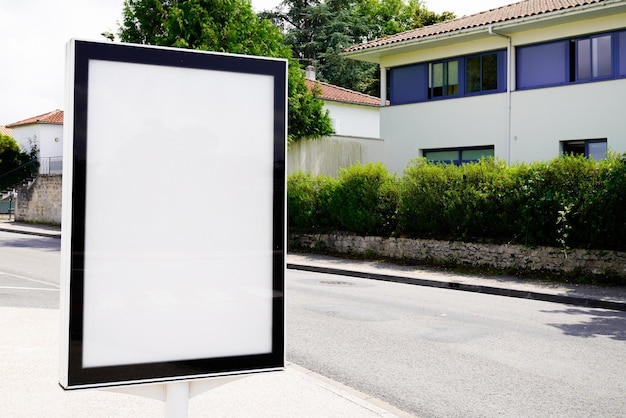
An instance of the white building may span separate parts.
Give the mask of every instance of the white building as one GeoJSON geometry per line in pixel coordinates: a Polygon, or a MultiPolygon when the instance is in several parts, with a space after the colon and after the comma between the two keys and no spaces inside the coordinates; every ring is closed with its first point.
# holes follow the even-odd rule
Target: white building
{"type": "Polygon", "coordinates": [[[6,127],[12,130],[12,135],[23,151],[29,152],[34,145],[39,149],[38,156],[41,174],[61,174],[62,169],[63,139],[63,110],[55,110],[50,112],[6,125],[6,127]]]}
{"type": "Polygon", "coordinates": [[[349,58],[376,63],[381,66],[381,86],[388,86],[389,95],[387,107],[387,87],[381,90],[380,136],[385,142],[385,163],[390,170],[400,172],[414,157],[423,156],[432,160],[459,163],[491,155],[511,163],[549,160],[565,152],[583,153],[601,159],[607,150],[626,153],[626,0],[527,0],[489,11],[390,36],[348,48],[345,52],[349,58]]]}
{"type": "Polygon", "coordinates": [[[384,153],[384,143],[380,138],[380,99],[378,98],[316,80],[313,70],[309,67],[307,71],[307,86],[313,92],[324,102],[324,109],[328,111],[335,132],[333,136],[317,139],[303,140],[290,144],[288,152],[288,172],[305,171],[314,175],[323,174],[336,176],[340,170],[354,164],[382,161],[384,153]]]}

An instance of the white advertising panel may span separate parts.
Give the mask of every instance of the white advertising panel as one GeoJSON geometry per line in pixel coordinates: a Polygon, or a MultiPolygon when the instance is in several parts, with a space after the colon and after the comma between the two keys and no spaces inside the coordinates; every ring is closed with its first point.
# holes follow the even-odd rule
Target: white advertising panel
{"type": "Polygon", "coordinates": [[[284,366],[285,143],[286,133],[286,61],[282,60],[123,44],[100,43],[72,40],[68,45],[66,133],[62,234],[62,317],[61,385],[66,388],[107,386],[279,369],[284,366]]]}

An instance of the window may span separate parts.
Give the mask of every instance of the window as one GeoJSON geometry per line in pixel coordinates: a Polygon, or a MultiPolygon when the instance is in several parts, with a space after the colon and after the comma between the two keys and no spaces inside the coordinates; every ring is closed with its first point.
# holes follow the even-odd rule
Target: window
{"type": "Polygon", "coordinates": [[[483,158],[494,157],[494,146],[485,146],[483,147],[467,147],[453,148],[437,149],[423,150],[423,155],[429,162],[449,164],[460,165],[466,163],[476,162],[483,158]]]}
{"type": "Polygon", "coordinates": [[[439,97],[457,95],[459,92],[459,60],[453,60],[449,61],[436,63],[432,64],[432,87],[431,91],[432,97],[439,97]]]}
{"type": "Polygon", "coordinates": [[[518,89],[535,88],[562,85],[570,83],[586,82],[626,76],[626,31],[600,34],[574,39],[516,47],[516,80],[518,89]]]}
{"type": "Polygon", "coordinates": [[[563,154],[583,155],[587,158],[591,158],[595,160],[601,160],[606,158],[607,148],[607,139],[594,139],[592,140],[564,141],[562,143],[562,150],[563,154]]]}
{"type": "Polygon", "coordinates": [[[429,63],[427,62],[392,68],[389,71],[389,97],[392,105],[413,103],[472,95],[502,92],[506,90],[506,50],[498,50],[470,56],[457,57],[445,60],[429,63]]]}
{"type": "Polygon", "coordinates": [[[466,60],[466,93],[473,93],[494,90],[498,90],[498,56],[495,52],[474,57],[471,57],[466,60]]]}
{"type": "Polygon", "coordinates": [[[575,45],[575,55],[573,59],[575,70],[572,74],[577,81],[607,77],[611,77],[613,73],[612,68],[612,36],[610,34],[583,39],[579,39],[571,42],[575,45]]]}

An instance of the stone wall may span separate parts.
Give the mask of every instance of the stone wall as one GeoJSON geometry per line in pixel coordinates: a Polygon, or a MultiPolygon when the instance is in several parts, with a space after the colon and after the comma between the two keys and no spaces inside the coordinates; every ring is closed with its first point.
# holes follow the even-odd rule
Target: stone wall
{"type": "Polygon", "coordinates": [[[579,272],[594,275],[607,275],[626,278],[626,252],[572,249],[565,252],[557,248],[549,247],[528,247],[520,245],[502,244],[487,244],[466,242],[400,238],[387,238],[371,236],[358,236],[339,233],[335,234],[303,234],[289,235],[290,248],[328,250],[339,253],[372,256],[381,256],[396,259],[476,266],[487,266],[499,269],[549,272],[558,274],[579,272]]]}
{"type": "Polygon", "coordinates": [[[18,194],[16,203],[15,214],[15,221],[22,222],[48,224],[52,224],[61,225],[62,175],[39,175],[32,184],[26,186],[22,186],[17,189],[18,194]]]}

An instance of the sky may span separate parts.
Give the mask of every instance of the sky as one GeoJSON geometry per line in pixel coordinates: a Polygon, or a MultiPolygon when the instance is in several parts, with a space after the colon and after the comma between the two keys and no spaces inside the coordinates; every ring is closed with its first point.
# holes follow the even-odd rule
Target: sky
{"type": "MultiPolygon", "coordinates": [[[[65,73],[65,50],[67,42],[72,38],[88,40],[105,41],[101,33],[107,31],[117,33],[118,25],[122,18],[123,0],[0,0],[0,125],[4,125],[59,109],[64,109],[65,73]]],[[[451,11],[460,16],[476,13],[515,2],[517,0],[425,0],[426,7],[435,12],[451,11]]],[[[251,0],[255,11],[270,9],[279,4],[281,0],[251,0]]]]}

